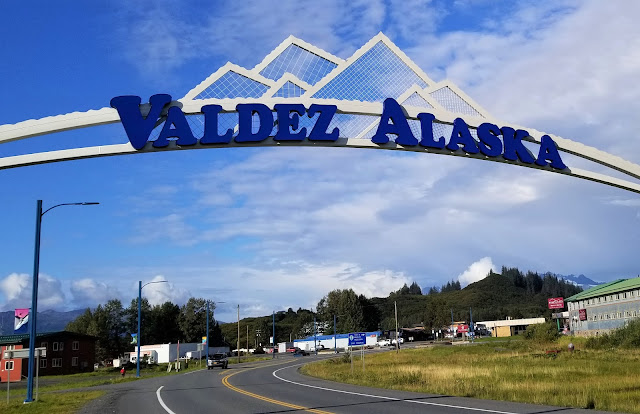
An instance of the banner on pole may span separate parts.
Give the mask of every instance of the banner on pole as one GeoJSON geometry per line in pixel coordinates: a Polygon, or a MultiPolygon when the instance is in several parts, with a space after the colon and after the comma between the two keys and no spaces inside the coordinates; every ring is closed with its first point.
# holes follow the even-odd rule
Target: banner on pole
{"type": "Polygon", "coordinates": [[[19,334],[28,333],[29,308],[25,309],[15,309],[14,330],[14,334],[19,334]]]}
{"type": "Polygon", "coordinates": [[[207,338],[206,336],[202,336],[202,342],[203,344],[207,342],[207,338]]]}
{"type": "Polygon", "coordinates": [[[137,338],[138,340],[137,335],[137,333],[132,333],[131,336],[132,337],[131,344],[136,344],[138,343],[137,338]]]}

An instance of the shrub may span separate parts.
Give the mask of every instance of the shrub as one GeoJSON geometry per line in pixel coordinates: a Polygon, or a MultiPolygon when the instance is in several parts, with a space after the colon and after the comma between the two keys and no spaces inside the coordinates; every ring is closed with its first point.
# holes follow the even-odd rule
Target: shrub
{"type": "Polygon", "coordinates": [[[559,334],[555,323],[551,322],[547,322],[543,324],[539,324],[529,325],[525,331],[524,336],[526,339],[541,343],[551,342],[555,342],[559,338],[559,334]]]}
{"type": "Polygon", "coordinates": [[[614,330],[607,334],[588,338],[585,345],[587,348],[596,349],[625,348],[635,348],[640,347],[640,320],[635,320],[628,322],[626,326],[614,330]]]}

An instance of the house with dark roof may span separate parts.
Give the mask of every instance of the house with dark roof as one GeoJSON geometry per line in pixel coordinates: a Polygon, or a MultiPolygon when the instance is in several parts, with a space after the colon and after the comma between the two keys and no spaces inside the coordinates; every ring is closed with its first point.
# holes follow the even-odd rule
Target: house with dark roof
{"type": "Polygon", "coordinates": [[[629,279],[620,279],[588,289],[566,299],[569,314],[570,328],[574,334],[582,336],[598,335],[623,326],[629,321],[640,317],[640,277],[629,279]]]}
{"type": "MultiPolygon", "coordinates": [[[[92,371],[95,360],[95,349],[96,337],[67,331],[38,333],[36,337],[36,348],[46,348],[46,357],[39,358],[38,364],[39,376],[69,374],[92,371]]],[[[7,376],[13,382],[28,375],[28,359],[4,359],[4,350],[25,349],[29,348],[29,334],[21,334],[19,335],[8,335],[0,336],[0,359],[0,382],[7,382],[7,376]]]]}

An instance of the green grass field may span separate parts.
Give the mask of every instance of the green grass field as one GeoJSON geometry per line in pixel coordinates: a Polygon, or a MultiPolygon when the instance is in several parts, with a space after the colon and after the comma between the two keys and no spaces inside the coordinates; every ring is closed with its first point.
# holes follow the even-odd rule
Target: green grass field
{"type": "Polygon", "coordinates": [[[11,398],[10,404],[6,404],[6,391],[4,397],[4,401],[0,401],[0,411],[4,414],[53,414],[69,414],[77,412],[83,406],[90,401],[105,394],[105,391],[88,391],[84,392],[73,392],[54,394],[56,393],[41,396],[38,401],[30,404],[23,404],[24,394],[17,398],[11,398]]]}
{"type": "Polygon", "coordinates": [[[484,344],[447,346],[417,349],[402,349],[397,355],[395,351],[367,355],[364,373],[360,358],[354,354],[354,373],[346,357],[311,364],[301,368],[305,374],[331,380],[361,385],[426,393],[585,408],[633,413],[640,413],[640,384],[637,374],[640,370],[640,350],[584,350],[584,342],[579,338],[571,338],[576,348],[573,354],[566,351],[569,338],[563,338],[556,344],[536,344],[526,341],[488,342],[484,344]],[[546,353],[556,349],[563,350],[558,353],[546,353]]]}

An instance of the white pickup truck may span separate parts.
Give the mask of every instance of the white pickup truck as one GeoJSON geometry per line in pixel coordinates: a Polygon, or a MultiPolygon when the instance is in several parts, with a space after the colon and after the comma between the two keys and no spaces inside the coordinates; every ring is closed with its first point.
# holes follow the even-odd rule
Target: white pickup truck
{"type": "Polygon", "coordinates": [[[225,370],[228,366],[228,362],[226,354],[221,353],[217,353],[210,356],[207,361],[207,369],[212,369],[215,367],[220,367],[225,370]]]}

